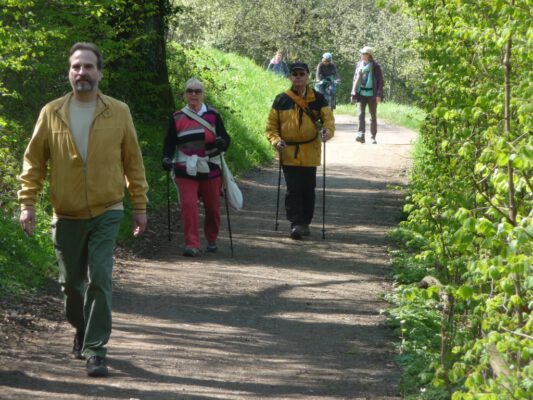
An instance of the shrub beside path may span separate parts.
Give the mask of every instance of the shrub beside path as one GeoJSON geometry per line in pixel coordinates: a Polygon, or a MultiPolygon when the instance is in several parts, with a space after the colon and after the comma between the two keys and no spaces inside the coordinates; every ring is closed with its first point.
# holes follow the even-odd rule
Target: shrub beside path
{"type": "Polygon", "coordinates": [[[382,295],[391,290],[388,230],[400,221],[403,194],[397,187],[406,183],[413,132],[401,128],[379,124],[378,145],[355,143],[355,117],[337,116],[337,136],[327,144],[326,240],[322,240],[322,169],[318,170],[317,206],[311,237],[303,241],[293,241],[288,236],[289,227],[280,203],[279,231],[274,231],[277,167],[264,168],[247,174],[240,182],[245,196],[245,210],[231,213],[235,257],[230,256],[225,214],[218,254],[203,254],[200,258],[188,259],[181,256],[181,232],[174,219],[173,240],[168,243],[165,222],[153,223],[145,240],[156,246],[156,251],[141,257],[119,256],[115,272],[114,327],[108,354],[110,376],[104,380],[86,377],[84,361],[70,359],[70,353],[73,331],[58,317],[61,308],[58,294],[47,305],[49,318],[41,317],[38,329],[19,335],[19,340],[1,342],[0,399],[377,399],[400,399],[397,388],[399,372],[394,362],[394,335],[384,324],[382,295]]]}

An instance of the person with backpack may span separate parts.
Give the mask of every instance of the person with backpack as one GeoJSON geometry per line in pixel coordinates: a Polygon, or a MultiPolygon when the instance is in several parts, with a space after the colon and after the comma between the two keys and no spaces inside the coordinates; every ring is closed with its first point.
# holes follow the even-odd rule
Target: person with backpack
{"type": "Polygon", "coordinates": [[[309,70],[308,65],[302,62],[295,62],[289,66],[290,73],[289,78],[292,84],[290,89],[276,96],[269,114],[266,125],[266,136],[279,153],[280,165],[283,171],[287,187],[285,199],[286,215],[291,227],[290,234],[291,239],[299,240],[310,235],[309,227],[314,216],[316,177],[317,168],[321,163],[321,150],[322,144],[333,137],[335,129],[334,116],[324,96],[309,86],[309,70]]]}

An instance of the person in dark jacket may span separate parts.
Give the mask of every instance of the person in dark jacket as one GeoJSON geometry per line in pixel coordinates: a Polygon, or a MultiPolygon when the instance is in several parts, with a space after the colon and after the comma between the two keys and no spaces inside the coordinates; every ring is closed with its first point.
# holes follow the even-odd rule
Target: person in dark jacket
{"type": "Polygon", "coordinates": [[[360,51],[361,57],[360,61],[356,64],[351,95],[352,104],[358,102],[358,112],[359,122],[356,140],[361,143],[365,143],[365,111],[367,104],[369,109],[371,118],[371,140],[373,144],[377,143],[376,139],[377,131],[377,105],[381,102],[383,90],[383,80],[381,68],[379,64],[373,57],[374,51],[371,47],[365,46],[360,51]]]}
{"type": "Polygon", "coordinates": [[[204,104],[204,85],[194,77],[185,82],[185,97],[187,104],[184,108],[175,112],[171,117],[164,144],[162,167],[167,171],[172,171],[179,194],[181,218],[185,239],[185,247],[183,255],[187,257],[195,257],[200,255],[199,219],[198,200],[202,198],[205,210],[204,231],[207,242],[206,252],[215,253],[218,249],[216,241],[219,233],[220,225],[220,200],[222,185],[220,152],[226,151],[230,144],[230,138],[225,128],[220,114],[213,108],[204,104]],[[205,120],[204,124],[200,123],[197,119],[205,120]]]}

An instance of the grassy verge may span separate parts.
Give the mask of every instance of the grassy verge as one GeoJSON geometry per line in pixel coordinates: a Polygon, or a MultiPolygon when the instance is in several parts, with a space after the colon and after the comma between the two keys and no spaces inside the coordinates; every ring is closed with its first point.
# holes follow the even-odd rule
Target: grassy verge
{"type": "MultiPolygon", "coordinates": [[[[416,106],[404,105],[392,102],[382,102],[378,107],[378,120],[383,121],[387,123],[396,125],[411,129],[416,131],[420,128],[421,124],[425,117],[425,113],[416,106]]],[[[335,113],[342,114],[357,115],[356,106],[349,104],[339,104],[335,113]]]]}

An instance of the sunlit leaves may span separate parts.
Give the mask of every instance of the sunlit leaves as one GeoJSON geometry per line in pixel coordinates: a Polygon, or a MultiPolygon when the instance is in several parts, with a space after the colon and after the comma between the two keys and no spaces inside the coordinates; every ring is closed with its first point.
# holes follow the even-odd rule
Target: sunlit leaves
{"type": "Polygon", "coordinates": [[[453,353],[458,367],[451,370],[446,384],[446,374],[435,374],[434,383],[440,387],[444,384],[453,394],[454,399],[507,398],[507,387],[518,398],[532,397],[531,386],[526,384],[524,364],[519,361],[531,342],[508,332],[521,332],[531,337],[531,312],[533,301],[531,286],[533,247],[533,114],[530,101],[533,96],[531,65],[531,3],[526,0],[513,1],[454,1],[438,3],[422,0],[407,0],[411,10],[419,18],[421,29],[417,47],[429,64],[424,76],[425,88],[421,90],[422,100],[430,113],[421,134],[417,165],[413,174],[409,203],[403,209],[410,214],[401,228],[411,230],[424,238],[416,260],[440,265],[434,275],[454,293],[455,307],[453,314],[454,337],[450,339],[455,347],[464,349],[453,353]],[[494,377],[484,337],[498,333],[497,349],[509,367],[509,375],[494,377]],[[509,83],[506,94],[504,56],[508,40],[512,40],[509,83]],[[509,97],[509,113],[506,115],[505,98],[509,97]]]}

